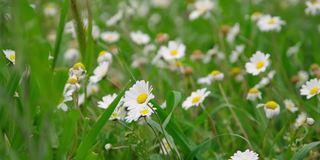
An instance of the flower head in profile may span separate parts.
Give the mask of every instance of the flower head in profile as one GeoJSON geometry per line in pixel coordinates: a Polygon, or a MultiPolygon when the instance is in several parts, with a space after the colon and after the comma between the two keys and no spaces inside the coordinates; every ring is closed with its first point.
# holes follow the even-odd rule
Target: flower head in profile
{"type": "Polygon", "coordinates": [[[194,92],[192,92],[190,96],[182,103],[182,107],[186,110],[193,106],[198,106],[203,103],[203,102],[205,99],[210,93],[210,91],[207,91],[207,88],[201,88],[203,89],[199,89],[194,92]]]}
{"type": "Polygon", "coordinates": [[[245,65],[246,71],[251,74],[253,75],[257,75],[262,72],[264,72],[269,65],[269,54],[265,54],[260,51],[258,51],[250,58],[250,62],[247,62],[245,65]]]}
{"type": "Polygon", "coordinates": [[[259,155],[253,151],[247,150],[243,152],[239,151],[238,151],[232,156],[231,156],[230,160],[259,160],[259,155]]]}
{"type": "Polygon", "coordinates": [[[148,103],[150,100],[154,98],[154,96],[152,93],[152,89],[153,89],[151,85],[148,84],[150,83],[143,80],[139,80],[141,81],[136,81],[136,83],[127,91],[125,93],[123,100],[124,106],[127,107],[128,112],[127,115],[126,120],[127,122],[136,121],[141,117],[149,117],[153,112],[150,105],[148,103]]]}
{"type": "Polygon", "coordinates": [[[308,15],[315,15],[320,14],[320,0],[307,0],[309,1],[305,1],[307,2],[305,3],[307,7],[305,10],[305,13],[308,15]]]}
{"type": "Polygon", "coordinates": [[[84,65],[80,62],[75,64],[74,63],[73,68],[72,66],[69,70],[69,77],[75,76],[79,79],[77,80],[80,80],[84,78],[86,73],[86,69],[84,65]]]}
{"type": "Polygon", "coordinates": [[[304,96],[307,96],[307,99],[309,99],[316,95],[320,93],[320,80],[315,78],[315,79],[310,80],[305,83],[307,84],[302,85],[301,89],[300,90],[300,94],[304,96]]]}
{"type": "Polygon", "coordinates": [[[257,99],[261,99],[261,92],[257,89],[259,88],[254,87],[250,89],[247,95],[247,99],[251,101],[255,101],[257,99]]]}
{"type": "MultiPolygon", "coordinates": [[[[115,109],[111,115],[109,119],[110,120],[123,120],[125,116],[125,108],[120,105],[122,105],[122,101],[120,99],[120,101],[115,109]]],[[[98,107],[103,109],[107,109],[117,96],[117,94],[109,94],[111,95],[107,95],[102,98],[102,99],[103,100],[98,102],[98,107]]]]}
{"type": "Polygon", "coordinates": [[[16,58],[15,51],[13,50],[3,50],[3,54],[4,53],[6,58],[15,65],[16,58]]]}
{"type": "Polygon", "coordinates": [[[306,113],[302,112],[303,113],[300,113],[296,120],[294,124],[294,128],[298,128],[303,125],[305,124],[312,125],[314,124],[314,119],[309,117],[308,117],[306,113]]]}
{"type": "Polygon", "coordinates": [[[113,43],[118,41],[120,37],[119,33],[114,31],[109,31],[101,33],[100,37],[101,37],[102,40],[108,43],[113,43]]]}
{"type": "Polygon", "coordinates": [[[100,64],[104,62],[108,62],[111,63],[112,61],[112,54],[111,53],[104,50],[102,50],[101,52],[100,50],[97,60],[99,64],[100,64]]]}
{"type": "Polygon", "coordinates": [[[93,74],[90,78],[90,80],[89,78],[90,83],[98,83],[100,81],[106,76],[109,69],[109,67],[110,63],[108,62],[103,62],[100,64],[94,69],[93,74]]]}
{"type": "Polygon", "coordinates": [[[197,0],[194,5],[194,10],[190,13],[189,18],[190,20],[194,20],[201,16],[206,14],[211,10],[213,9],[214,5],[214,3],[210,0],[197,0]]]}
{"type": "Polygon", "coordinates": [[[257,107],[260,108],[258,107],[263,107],[267,118],[270,119],[276,116],[280,113],[280,106],[277,102],[273,101],[268,101],[267,103],[263,104],[258,104],[257,107]]]}
{"type": "Polygon", "coordinates": [[[285,23],[284,21],[280,19],[280,17],[275,16],[273,17],[269,15],[265,15],[260,18],[259,19],[257,23],[259,29],[264,32],[274,31],[278,32],[282,29],[281,28],[285,23]]]}
{"type": "Polygon", "coordinates": [[[166,60],[169,61],[174,60],[178,60],[184,57],[186,48],[184,44],[176,41],[169,41],[168,46],[161,46],[161,47],[158,53],[160,55],[166,60]]]}
{"type": "Polygon", "coordinates": [[[137,32],[132,32],[131,31],[130,36],[132,40],[132,41],[139,45],[143,45],[149,43],[150,39],[149,35],[146,34],[140,31],[135,31],[137,32]]]}
{"type": "Polygon", "coordinates": [[[250,18],[251,20],[256,22],[257,21],[262,17],[263,17],[264,14],[258,11],[257,11],[253,13],[252,13],[250,18]]]}
{"type": "Polygon", "coordinates": [[[224,75],[221,71],[217,70],[215,70],[211,71],[206,77],[203,77],[199,78],[197,82],[200,84],[210,85],[211,83],[215,81],[219,81],[223,80],[224,76],[224,75]]]}
{"type": "Polygon", "coordinates": [[[284,102],[286,109],[290,110],[289,111],[293,113],[297,111],[298,111],[298,109],[294,103],[291,99],[285,99],[284,102]]]}

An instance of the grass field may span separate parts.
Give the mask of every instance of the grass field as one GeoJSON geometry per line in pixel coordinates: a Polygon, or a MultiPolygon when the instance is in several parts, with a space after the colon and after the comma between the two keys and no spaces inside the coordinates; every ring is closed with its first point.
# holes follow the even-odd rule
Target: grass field
{"type": "Polygon", "coordinates": [[[188,159],[207,160],[211,159],[252,160],[315,160],[320,159],[320,66],[320,0],[53,0],[0,0],[0,160],[15,160],[74,159],[78,160],[113,159],[117,160],[138,159],[188,159]]]}

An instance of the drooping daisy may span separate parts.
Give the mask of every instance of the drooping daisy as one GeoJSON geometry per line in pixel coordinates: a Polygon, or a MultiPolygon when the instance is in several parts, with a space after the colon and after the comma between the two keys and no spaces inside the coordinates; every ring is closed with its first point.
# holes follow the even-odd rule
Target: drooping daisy
{"type": "Polygon", "coordinates": [[[149,35],[146,34],[140,31],[135,31],[137,32],[132,32],[131,31],[130,36],[132,40],[132,41],[139,45],[143,45],[149,43],[150,39],[149,35]]]}
{"type": "Polygon", "coordinates": [[[259,88],[254,87],[250,89],[247,95],[247,99],[251,101],[255,101],[257,99],[261,99],[261,92],[257,89],[259,88]]]}
{"type": "Polygon", "coordinates": [[[250,58],[250,62],[247,62],[245,65],[246,71],[251,74],[253,75],[257,75],[262,72],[264,72],[269,65],[269,54],[264,54],[263,52],[259,51],[258,51],[250,58]]]}
{"type": "Polygon", "coordinates": [[[224,76],[224,75],[221,71],[217,70],[213,70],[209,75],[205,77],[199,78],[197,82],[200,84],[210,85],[213,81],[219,81],[223,80],[224,76]]]}
{"type": "Polygon", "coordinates": [[[72,66],[69,70],[69,77],[75,76],[77,77],[79,81],[84,78],[85,74],[86,74],[86,70],[84,65],[83,64],[79,62],[79,63],[74,64],[73,67],[72,66]]]}
{"type": "Polygon", "coordinates": [[[104,62],[108,62],[111,63],[112,61],[112,54],[111,53],[104,50],[102,50],[99,54],[97,60],[98,63],[100,64],[104,62]]]}
{"type": "Polygon", "coordinates": [[[231,68],[230,72],[231,76],[235,77],[235,80],[239,82],[242,82],[244,79],[244,74],[245,74],[240,67],[235,67],[231,68]]]}
{"type": "Polygon", "coordinates": [[[190,95],[182,104],[182,107],[186,110],[193,106],[199,106],[205,99],[210,93],[210,91],[207,91],[207,88],[201,88],[203,89],[199,89],[194,92],[191,93],[191,97],[190,95]]]}
{"type": "Polygon", "coordinates": [[[160,55],[166,60],[168,61],[182,59],[180,58],[184,57],[186,48],[184,44],[176,41],[169,41],[168,46],[161,46],[161,47],[158,53],[160,55]]]}
{"type": "Polygon", "coordinates": [[[306,1],[306,4],[307,8],[305,9],[305,13],[308,15],[315,15],[320,14],[320,0],[308,0],[310,1],[306,1]]]}
{"type": "Polygon", "coordinates": [[[258,20],[257,24],[260,30],[264,32],[273,31],[279,32],[281,29],[281,28],[285,23],[284,21],[280,19],[280,17],[273,16],[275,17],[273,17],[269,15],[265,15],[263,16],[258,20]]]}
{"type": "Polygon", "coordinates": [[[267,103],[263,104],[258,104],[257,107],[260,108],[258,107],[263,107],[267,118],[270,119],[276,116],[280,113],[280,108],[279,104],[274,101],[268,101],[267,103]]]}
{"type": "Polygon", "coordinates": [[[15,66],[15,62],[16,58],[15,51],[13,50],[3,50],[3,52],[8,60],[11,61],[15,66]]]}
{"type": "MultiPolygon", "coordinates": [[[[121,106],[122,103],[121,100],[120,101],[110,117],[109,120],[123,120],[125,116],[125,111],[124,107],[121,106]]],[[[102,108],[103,109],[107,109],[113,101],[117,96],[117,94],[113,94],[111,95],[107,95],[102,98],[102,99],[103,100],[98,102],[98,107],[102,108]]]]}
{"type": "Polygon", "coordinates": [[[247,150],[243,152],[239,151],[236,151],[238,152],[234,153],[234,155],[230,157],[230,160],[259,160],[259,155],[253,151],[247,150]]]}
{"type": "Polygon", "coordinates": [[[257,21],[262,17],[263,17],[263,13],[257,11],[251,14],[251,20],[256,22],[257,21]]]}
{"type": "Polygon", "coordinates": [[[105,77],[108,71],[110,63],[108,62],[103,62],[100,64],[94,69],[93,74],[90,78],[90,80],[89,78],[90,83],[97,83],[105,77]]]}
{"type": "Polygon", "coordinates": [[[101,34],[100,36],[102,40],[109,43],[113,43],[118,41],[120,37],[119,33],[114,31],[112,32],[105,32],[101,33],[101,34]]]}
{"type": "Polygon", "coordinates": [[[269,72],[266,77],[264,77],[254,86],[259,89],[264,87],[268,85],[273,80],[274,76],[276,73],[276,72],[277,71],[273,70],[269,72]]]}
{"type": "Polygon", "coordinates": [[[197,19],[199,17],[203,15],[208,13],[214,6],[214,3],[210,0],[197,0],[194,5],[194,10],[190,13],[189,18],[191,20],[197,19]]]}
{"type": "Polygon", "coordinates": [[[284,102],[286,109],[287,109],[291,112],[293,113],[297,111],[298,111],[298,109],[291,99],[285,99],[284,102]]]}
{"type": "Polygon", "coordinates": [[[296,120],[294,124],[294,128],[298,128],[303,125],[305,124],[312,125],[314,124],[314,119],[309,117],[308,117],[306,113],[302,112],[303,113],[300,113],[296,120]]]}
{"type": "Polygon", "coordinates": [[[306,82],[306,84],[302,85],[301,89],[300,90],[300,94],[304,96],[307,96],[307,99],[309,99],[316,95],[320,93],[320,80],[318,80],[319,79],[316,79],[316,78],[306,82]]]}

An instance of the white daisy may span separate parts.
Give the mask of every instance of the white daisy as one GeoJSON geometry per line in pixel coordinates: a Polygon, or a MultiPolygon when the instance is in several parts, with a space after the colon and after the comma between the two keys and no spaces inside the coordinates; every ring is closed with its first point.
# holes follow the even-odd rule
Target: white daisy
{"type": "Polygon", "coordinates": [[[112,54],[111,53],[104,50],[100,52],[97,59],[97,62],[100,64],[104,62],[108,62],[111,63],[112,61],[112,54]]]}
{"type": "Polygon", "coordinates": [[[308,118],[306,113],[302,112],[303,113],[300,113],[296,120],[294,124],[294,128],[298,128],[303,125],[305,124],[312,125],[314,124],[314,119],[309,117],[308,118]]]}
{"type": "Polygon", "coordinates": [[[245,48],[245,46],[243,45],[237,45],[233,51],[232,51],[230,56],[229,58],[231,63],[234,63],[238,61],[239,59],[239,57],[243,52],[245,48]]]}
{"type": "Polygon", "coordinates": [[[271,81],[276,73],[275,70],[273,70],[269,72],[266,77],[264,77],[254,86],[259,89],[264,87],[268,85],[268,83],[269,85],[271,81]]]}
{"type": "Polygon", "coordinates": [[[257,21],[262,17],[263,17],[263,13],[257,11],[251,14],[251,20],[256,22],[257,21]]]}
{"type": "Polygon", "coordinates": [[[247,150],[243,152],[239,151],[236,151],[238,152],[234,153],[234,155],[230,157],[230,160],[259,160],[259,155],[253,151],[247,150]]]}
{"type": "Polygon", "coordinates": [[[151,93],[153,88],[148,84],[150,83],[143,80],[140,80],[135,83],[129,90],[125,92],[124,99],[123,97],[124,106],[127,107],[128,113],[126,119],[127,122],[135,121],[139,119],[141,117],[146,117],[150,116],[153,112],[149,105],[148,104],[149,101],[154,98],[154,95],[151,93]]]}
{"type": "Polygon", "coordinates": [[[109,43],[113,43],[118,41],[120,37],[119,33],[114,31],[115,32],[105,32],[101,33],[100,37],[101,37],[102,40],[109,43]]]}
{"type": "Polygon", "coordinates": [[[45,5],[44,11],[44,15],[49,16],[55,16],[58,12],[57,6],[53,3],[49,3],[45,5]]]}
{"type": "MultiPolygon", "coordinates": [[[[122,102],[121,99],[120,101],[110,117],[109,120],[123,120],[125,116],[125,111],[124,107],[121,106],[122,102]]],[[[98,107],[102,108],[103,109],[107,109],[113,101],[117,96],[117,94],[113,94],[111,95],[107,95],[102,98],[102,99],[103,100],[98,102],[98,107]]]]}
{"type": "Polygon", "coordinates": [[[273,16],[275,17],[273,17],[269,15],[265,15],[263,16],[258,20],[257,24],[260,30],[264,32],[273,31],[277,31],[278,33],[281,29],[282,25],[286,24],[285,23],[284,21],[280,19],[280,17],[273,16]]]}
{"type": "Polygon", "coordinates": [[[186,110],[193,106],[199,106],[205,99],[210,93],[210,91],[207,91],[207,88],[201,88],[203,89],[199,89],[194,92],[191,93],[191,96],[187,97],[187,99],[182,103],[182,107],[186,110]]]}
{"type": "Polygon", "coordinates": [[[286,109],[287,109],[291,112],[293,113],[297,111],[298,111],[298,109],[291,99],[285,99],[284,102],[286,109]]]}
{"type": "Polygon", "coordinates": [[[197,19],[199,17],[207,13],[209,13],[209,11],[213,9],[214,5],[214,3],[210,0],[197,0],[194,5],[194,10],[190,13],[189,18],[191,20],[197,19]]]}
{"type": "Polygon", "coordinates": [[[89,78],[90,83],[97,83],[103,79],[107,74],[109,68],[109,64],[111,63],[108,62],[103,62],[100,64],[94,69],[93,74],[90,78],[90,80],[89,78]]]}
{"type": "Polygon", "coordinates": [[[306,84],[302,85],[301,89],[300,90],[300,94],[304,96],[307,96],[307,99],[309,99],[316,95],[320,93],[320,80],[318,80],[319,79],[316,79],[316,78],[306,82],[306,84]]]}
{"type": "Polygon", "coordinates": [[[106,22],[106,26],[112,26],[119,22],[122,18],[123,16],[123,11],[121,10],[119,10],[116,14],[109,18],[106,22]]]}
{"type": "Polygon", "coordinates": [[[259,88],[254,87],[250,89],[247,95],[247,99],[251,101],[255,101],[257,99],[261,99],[261,92],[257,89],[259,88]]]}
{"type": "Polygon", "coordinates": [[[269,65],[269,54],[265,54],[260,51],[258,51],[250,58],[250,62],[247,62],[245,65],[246,71],[251,74],[253,75],[257,75],[262,72],[264,72],[269,65]]]}
{"type": "Polygon", "coordinates": [[[149,35],[146,34],[140,31],[135,31],[137,32],[132,32],[131,31],[130,36],[132,40],[133,41],[137,44],[139,45],[143,45],[149,43],[150,39],[149,35]]]}
{"type": "Polygon", "coordinates": [[[218,70],[213,70],[209,75],[205,77],[199,78],[197,82],[200,84],[210,85],[213,81],[219,81],[223,80],[224,76],[224,74],[218,70]]]}
{"type": "Polygon", "coordinates": [[[8,60],[10,61],[15,65],[16,58],[15,51],[13,50],[3,50],[3,52],[8,60]]]}
{"type": "Polygon", "coordinates": [[[280,113],[280,108],[279,104],[274,101],[268,101],[267,103],[263,104],[259,104],[257,105],[258,109],[260,107],[264,107],[264,109],[266,116],[268,119],[272,118],[276,116],[280,113]]]}
{"type": "Polygon", "coordinates": [[[308,0],[310,1],[306,1],[306,4],[307,8],[305,9],[305,13],[308,15],[315,15],[320,14],[320,0],[308,0]]]}
{"type": "Polygon", "coordinates": [[[240,26],[237,22],[228,32],[226,38],[226,39],[229,44],[233,44],[234,41],[236,37],[237,37],[240,32],[240,26]]]}
{"type": "Polygon", "coordinates": [[[166,60],[168,61],[182,59],[180,58],[184,57],[186,48],[184,44],[176,41],[169,41],[168,46],[161,46],[161,47],[158,53],[160,55],[166,60]]]}

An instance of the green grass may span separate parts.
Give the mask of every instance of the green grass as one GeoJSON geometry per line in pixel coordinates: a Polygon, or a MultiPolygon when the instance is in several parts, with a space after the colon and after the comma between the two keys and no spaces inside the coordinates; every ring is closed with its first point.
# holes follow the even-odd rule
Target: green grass
{"type": "Polygon", "coordinates": [[[310,79],[315,78],[310,69],[312,64],[320,64],[320,47],[319,16],[306,16],[304,0],[296,5],[291,5],[289,0],[264,0],[258,4],[253,4],[253,0],[215,0],[217,6],[207,19],[202,17],[193,21],[188,20],[190,0],[173,0],[168,8],[155,8],[146,0],[138,0],[149,5],[149,13],[143,17],[136,13],[131,16],[125,15],[115,26],[106,26],[105,21],[117,12],[120,5],[129,4],[130,0],[54,0],[0,0],[0,153],[0,160],[41,159],[98,159],[229,159],[236,151],[250,149],[259,154],[260,159],[298,160],[303,159],[320,159],[319,145],[320,107],[319,96],[308,100],[300,95],[299,88],[292,82],[292,78],[301,70],[307,71],[310,79]],[[68,64],[63,57],[67,49],[73,47],[78,49],[82,57],[80,61],[86,66],[87,75],[81,86],[81,93],[88,94],[86,86],[96,66],[99,52],[103,50],[111,51],[115,45],[118,49],[119,54],[113,54],[113,61],[109,68],[107,76],[99,83],[100,90],[86,99],[79,109],[73,102],[68,102],[69,111],[65,112],[57,108],[63,96],[64,86],[68,78],[68,71],[72,64],[68,64]],[[128,123],[108,120],[125,92],[134,84],[136,80],[146,80],[152,85],[155,98],[150,102],[156,110],[150,119],[141,118],[141,122],[128,123]],[[255,76],[246,74],[243,81],[237,82],[230,72],[232,67],[240,67],[245,72],[245,64],[257,49],[270,54],[271,65],[267,69],[276,71],[276,75],[269,85],[261,89],[262,99],[255,102],[246,101],[247,91],[261,80],[268,72],[255,76]],[[181,60],[183,67],[192,69],[192,74],[183,74],[178,71],[159,68],[151,63],[159,48],[167,43],[159,43],[155,41],[158,33],[167,33],[170,40],[180,39],[186,46],[186,56],[181,60]],[[196,83],[199,78],[205,76],[216,68],[226,75],[222,82],[215,82],[207,87],[211,93],[203,103],[206,111],[199,106],[184,110],[182,106],[183,101],[194,91],[204,87],[196,83]],[[286,23],[280,32],[260,32],[255,23],[247,19],[254,11],[258,11],[281,17],[286,23]],[[245,44],[245,50],[236,63],[230,63],[229,58],[234,46],[227,43],[221,29],[223,25],[233,26],[236,22],[240,24],[240,33],[233,44],[245,44]],[[143,46],[135,44],[130,38],[130,31],[142,30],[152,38],[150,43],[156,45],[156,50],[147,55],[143,54],[143,46]],[[189,58],[194,50],[199,50],[204,54],[214,46],[218,46],[227,59],[220,60],[215,57],[207,65],[198,60],[194,61],[189,58]],[[109,45],[100,39],[95,39],[92,35],[94,24],[102,31],[116,31],[120,33],[120,41],[109,45]],[[264,103],[272,99],[280,104],[281,112],[275,118],[267,119],[263,110],[255,108],[258,103],[264,103]],[[305,125],[295,130],[292,126],[300,112],[304,112],[316,122],[311,126],[305,125]],[[106,110],[97,107],[97,103],[103,96],[114,93],[119,95],[106,110]],[[171,155],[166,156],[160,154],[159,141],[163,138],[167,138],[172,149],[171,155]],[[11,65],[2,52],[3,48],[16,50],[16,65],[11,65]],[[76,37],[64,33],[66,23],[75,18],[76,37]],[[147,63],[137,68],[131,67],[133,54],[146,58],[147,63]],[[300,108],[298,112],[292,113],[285,108],[283,100],[290,99],[300,108]],[[48,3],[54,3],[58,12],[53,16],[46,16],[43,11],[48,3]],[[300,51],[293,57],[287,57],[287,49],[297,43],[301,44],[300,51]],[[161,17],[158,24],[152,25],[149,19],[156,14],[161,17]],[[89,20],[87,30],[83,25],[85,17],[89,20]],[[104,149],[107,143],[112,145],[111,150],[104,149]],[[166,101],[165,110],[159,106],[166,101]],[[50,40],[48,35],[55,36],[55,40],[50,40]],[[29,4],[35,4],[34,9],[29,4]],[[49,59],[49,54],[55,58],[49,59]]]}

